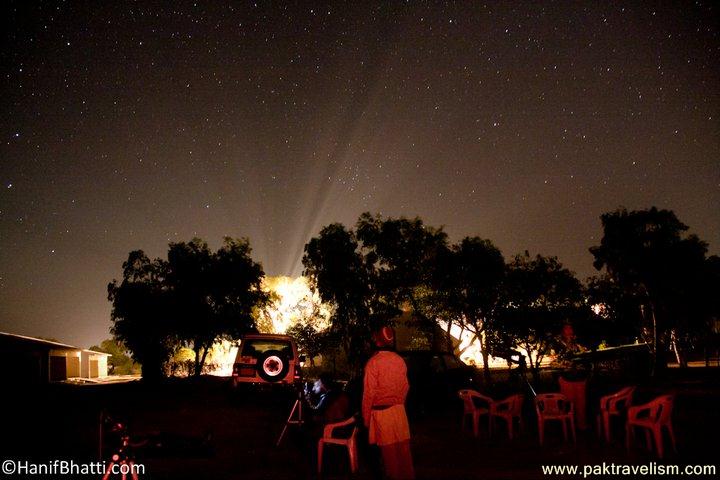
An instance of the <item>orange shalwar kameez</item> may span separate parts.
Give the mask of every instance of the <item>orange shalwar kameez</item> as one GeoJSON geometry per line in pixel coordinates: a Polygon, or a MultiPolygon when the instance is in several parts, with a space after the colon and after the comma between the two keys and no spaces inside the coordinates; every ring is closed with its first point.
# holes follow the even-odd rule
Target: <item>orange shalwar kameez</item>
{"type": "Polygon", "coordinates": [[[388,478],[394,480],[407,480],[415,477],[410,448],[410,431],[404,404],[409,388],[406,363],[397,353],[381,349],[367,363],[365,369],[362,411],[364,422],[369,431],[369,442],[380,446],[385,472],[388,478]]]}

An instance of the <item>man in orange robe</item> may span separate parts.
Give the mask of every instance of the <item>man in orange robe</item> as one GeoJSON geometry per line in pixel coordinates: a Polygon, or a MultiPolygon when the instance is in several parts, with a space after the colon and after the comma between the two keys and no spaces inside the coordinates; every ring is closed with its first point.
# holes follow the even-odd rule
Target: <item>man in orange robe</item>
{"type": "Polygon", "coordinates": [[[394,329],[385,327],[373,336],[378,351],[370,358],[365,367],[362,407],[363,420],[369,432],[369,443],[378,445],[381,451],[382,459],[386,476],[393,480],[407,480],[415,477],[410,446],[410,434],[408,421],[404,405],[409,388],[406,363],[393,349],[395,338],[394,329]]]}

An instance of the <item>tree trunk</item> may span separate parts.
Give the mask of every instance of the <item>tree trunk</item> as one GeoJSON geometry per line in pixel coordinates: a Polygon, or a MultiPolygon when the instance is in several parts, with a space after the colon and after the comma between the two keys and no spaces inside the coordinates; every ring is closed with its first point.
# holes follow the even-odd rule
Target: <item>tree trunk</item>
{"type": "Polygon", "coordinates": [[[666,366],[664,358],[664,353],[660,343],[660,334],[657,321],[654,302],[651,299],[648,303],[649,305],[653,329],[653,346],[652,371],[652,376],[655,377],[659,376],[666,366]]]}
{"type": "Polygon", "coordinates": [[[152,358],[152,356],[146,356],[141,364],[141,377],[143,382],[150,383],[158,383],[165,377],[164,366],[164,362],[158,358],[152,358]]]}
{"type": "Polygon", "coordinates": [[[452,324],[452,320],[448,320],[447,324],[446,333],[446,343],[448,353],[452,353],[454,349],[453,347],[452,340],[451,332],[452,324]]]}
{"type": "Polygon", "coordinates": [[[194,347],[195,359],[193,375],[197,377],[198,375],[199,377],[200,365],[200,351],[201,347],[200,347],[198,342],[196,340],[193,345],[194,347]]]}
{"type": "Polygon", "coordinates": [[[202,372],[202,370],[205,364],[210,348],[208,345],[203,348],[203,352],[198,371],[196,376],[200,376],[202,372]]]}
{"type": "Polygon", "coordinates": [[[539,370],[540,366],[538,361],[533,359],[531,351],[531,346],[526,344],[524,347],[526,354],[527,360],[531,374],[533,378],[533,381],[537,384],[539,380],[540,376],[539,370]]]}
{"type": "Polygon", "coordinates": [[[484,378],[486,385],[491,383],[491,379],[489,367],[489,353],[487,350],[486,340],[486,336],[483,332],[479,337],[480,347],[480,351],[483,361],[483,372],[484,378]]]}

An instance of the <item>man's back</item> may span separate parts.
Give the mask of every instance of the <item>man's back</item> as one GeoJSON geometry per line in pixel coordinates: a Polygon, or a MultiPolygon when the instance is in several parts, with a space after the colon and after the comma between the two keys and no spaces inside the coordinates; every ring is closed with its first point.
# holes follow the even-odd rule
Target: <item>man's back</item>
{"type": "Polygon", "coordinates": [[[374,406],[380,406],[404,404],[409,387],[407,376],[407,368],[404,359],[396,353],[391,351],[381,350],[374,355],[367,363],[365,371],[363,403],[363,417],[368,420],[370,409],[374,406]]]}

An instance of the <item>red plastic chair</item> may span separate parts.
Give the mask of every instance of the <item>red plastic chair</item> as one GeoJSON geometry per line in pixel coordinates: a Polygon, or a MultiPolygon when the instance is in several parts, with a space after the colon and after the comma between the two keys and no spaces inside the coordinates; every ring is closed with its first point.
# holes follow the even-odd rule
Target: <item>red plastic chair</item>
{"type": "Polygon", "coordinates": [[[535,399],[536,410],[538,419],[538,428],[540,445],[544,444],[544,432],[545,422],[550,421],[560,421],[562,425],[564,438],[567,442],[569,425],[572,434],[573,442],[576,442],[576,438],[573,403],[568,400],[564,395],[556,393],[549,393],[547,394],[538,394],[535,399]]]}
{"type": "Polygon", "coordinates": [[[575,414],[575,421],[578,429],[583,430],[587,428],[586,398],[587,380],[571,381],[561,377],[559,379],[560,393],[566,396],[569,401],[573,403],[575,414]]]}
{"type": "Polygon", "coordinates": [[[513,438],[514,424],[514,420],[517,419],[519,428],[521,431],[524,427],[522,416],[522,411],[523,395],[519,394],[515,394],[503,400],[493,402],[490,406],[490,413],[489,430],[492,434],[492,426],[494,418],[500,418],[506,421],[508,429],[508,436],[511,441],[513,438]]]}
{"type": "Polygon", "coordinates": [[[329,444],[344,446],[348,451],[351,472],[356,473],[358,469],[358,459],[357,438],[358,428],[355,417],[350,417],[349,419],[339,422],[328,424],[324,427],[323,437],[318,440],[318,475],[322,473],[323,457],[324,445],[329,444]],[[349,437],[335,437],[335,430],[340,429],[349,425],[353,425],[352,431],[349,437]]]}
{"type": "Polygon", "coordinates": [[[599,412],[597,416],[597,430],[599,435],[603,436],[608,444],[611,440],[611,417],[619,417],[625,414],[632,401],[632,397],[636,387],[632,386],[623,388],[615,393],[601,397],[600,402],[599,412]]]}
{"type": "Polygon", "coordinates": [[[667,429],[673,449],[676,453],[676,443],[671,419],[674,400],[674,395],[663,395],[643,405],[633,406],[628,409],[628,417],[626,427],[626,446],[629,451],[634,435],[634,426],[645,429],[647,449],[652,450],[652,436],[656,445],[658,457],[662,459],[664,454],[663,436],[662,433],[663,428],[667,429]]]}
{"type": "Polygon", "coordinates": [[[474,390],[468,389],[458,390],[458,396],[462,399],[464,408],[462,422],[462,428],[464,428],[467,418],[470,418],[472,422],[473,434],[477,438],[479,435],[479,420],[482,415],[488,415],[489,432],[491,432],[492,427],[489,415],[493,404],[495,403],[493,399],[481,394],[474,390]],[[486,404],[488,407],[478,406],[481,402],[486,404]]]}

